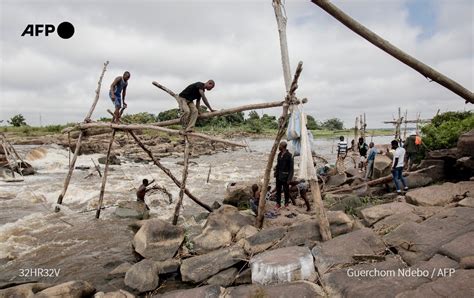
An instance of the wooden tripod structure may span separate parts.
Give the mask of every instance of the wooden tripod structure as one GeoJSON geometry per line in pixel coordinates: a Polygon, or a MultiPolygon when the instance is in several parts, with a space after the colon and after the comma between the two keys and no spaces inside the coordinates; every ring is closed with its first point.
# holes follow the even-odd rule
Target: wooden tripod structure
{"type": "Polygon", "coordinates": [[[419,132],[419,128],[421,124],[425,123],[429,123],[432,119],[421,119],[420,117],[420,113],[417,113],[417,119],[409,120],[407,119],[408,111],[406,110],[404,115],[403,117],[401,113],[401,109],[399,106],[398,111],[398,118],[394,119],[390,121],[385,121],[382,123],[389,124],[393,124],[394,126],[394,140],[398,140],[402,139],[401,128],[402,124],[404,124],[404,127],[403,140],[406,140],[407,128],[408,123],[416,123],[416,129],[417,135],[419,132]]]}

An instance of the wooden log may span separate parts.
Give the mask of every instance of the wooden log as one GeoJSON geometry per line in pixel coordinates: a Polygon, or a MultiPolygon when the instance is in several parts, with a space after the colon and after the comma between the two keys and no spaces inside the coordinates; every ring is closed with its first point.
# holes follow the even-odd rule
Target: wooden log
{"type": "Polygon", "coordinates": [[[185,144],[184,157],[184,161],[182,177],[181,185],[179,195],[178,201],[175,207],[175,208],[172,225],[177,225],[179,214],[182,204],[184,192],[185,189],[188,172],[188,163],[190,152],[190,143],[187,137],[185,135],[184,137],[185,144]]]}
{"type": "Polygon", "coordinates": [[[275,16],[276,17],[278,30],[280,41],[281,59],[283,70],[284,81],[286,92],[289,93],[291,84],[291,70],[289,60],[289,56],[287,42],[286,29],[287,19],[283,12],[281,0],[273,0],[272,4],[274,8],[275,16]]]}
{"type": "MultiPolygon", "coordinates": [[[[58,205],[62,204],[63,199],[65,195],[70,182],[75,165],[76,160],[79,153],[82,142],[82,137],[83,131],[81,130],[79,134],[76,142],[76,146],[74,154],[70,164],[68,173],[65,179],[63,189],[61,193],[58,198],[56,208],[55,206],[55,211],[59,213],[60,209],[58,205]]],[[[106,61],[103,66],[103,68],[99,79],[97,88],[95,92],[96,93],[95,98],[91,107],[84,120],[84,122],[89,122],[93,112],[95,108],[99,98],[102,80],[107,67],[110,61],[106,61]]]]}
{"type": "Polygon", "coordinates": [[[359,23],[341,10],[329,1],[327,0],[312,0],[313,3],[317,5],[329,14],[335,18],[347,27],[371,43],[395,58],[418,72],[424,76],[440,84],[466,100],[466,102],[474,103],[474,97],[473,93],[455,81],[446,76],[429,66],[409,55],[404,52],[359,23]]]}
{"type": "Polygon", "coordinates": [[[92,163],[93,161],[94,166],[97,171],[99,175],[99,177],[102,177],[102,173],[101,172],[100,167],[99,165],[95,163],[95,161],[91,158],[92,163]]]}
{"type": "MultiPolygon", "coordinates": [[[[135,134],[133,131],[129,131],[129,133],[133,138],[138,145],[144,150],[157,167],[161,169],[179,188],[181,188],[181,184],[171,172],[168,168],[164,167],[159,161],[159,160],[154,157],[152,153],[140,140],[135,134]]],[[[185,187],[184,192],[186,195],[200,206],[207,210],[207,211],[212,212],[212,208],[206,204],[202,202],[196,197],[186,188],[185,187]]]]}
{"type": "Polygon", "coordinates": [[[129,131],[147,129],[161,131],[169,134],[180,135],[186,135],[191,137],[195,137],[211,141],[218,142],[234,146],[245,147],[246,145],[241,143],[230,141],[215,137],[212,137],[202,133],[186,133],[182,131],[166,128],[148,124],[119,124],[100,122],[94,122],[90,123],[81,123],[76,126],[82,130],[98,127],[102,127],[120,130],[129,131]]]}
{"type": "Polygon", "coordinates": [[[316,213],[317,221],[318,219],[320,233],[323,241],[327,241],[332,239],[330,228],[330,225],[328,221],[327,216],[324,205],[322,200],[321,193],[318,181],[315,179],[310,179],[309,182],[310,187],[316,213]]]}
{"type": "Polygon", "coordinates": [[[212,168],[212,164],[211,166],[210,164],[208,173],[206,183],[209,183],[210,176],[212,168]]]}
{"type": "MultiPolygon", "coordinates": [[[[342,187],[338,187],[334,189],[331,189],[324,192],[327,193],[335,194],[339,193],[352,191],[366,186],[370,187],[373,186],[390,183],[393,179],[392,174],[382,177],[354,186],[348,188],[342,187]]],[[[431,169],[435,167],[436,166],[428,166],[430,167],[423,168],[419,170],[411,172],[404,172],[403,175],[405,177],[410,176],[411,174],[423,172],[431,169]]]]}
{"type": "Polygon", "coordinates": [[[96,213],[97,220],[100,216],[103,200],[105,192],[105,188],[106,184],[108,171],[109,167],[110,155],[113,144],[115,138],[116,130],[113,130],[109,144],[107,153],[106,157],[106,161],[102,178],[101,188],[100,191],[99,200],[96,213]]]}

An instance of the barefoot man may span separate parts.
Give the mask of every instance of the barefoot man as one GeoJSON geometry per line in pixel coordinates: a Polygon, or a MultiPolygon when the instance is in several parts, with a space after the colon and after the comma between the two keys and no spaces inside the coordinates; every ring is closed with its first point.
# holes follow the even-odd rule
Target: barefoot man
{"type": "Polygon", "coordinates": [[[211,90],[214,88],[215,84],[213,80],[209,80],[205,83],[201,82],[197,82],[190,85],[185,88],[179,95],[178,99],[180,107],[183,113],[181,117],[181,121],[184,127],[187,123],[185,130],[187,132],[192,132],[194,129],[194,127],[199,113],[200,101],[202,97],[204,103],[211,112],[215,111],[211,107],[205,95],[205,90],[211,90]],[[192,102],[196,99],[196,105],[192,102]]]}
{"type": "Polygon", "coordinates": [[[118,123],[120,119],[121,113],[121,108],[125,109],[128,106],[125,102],[126,91],[130,74],[128,71],[125,71],[123,75],[116,77],[110,87],[109,95],[111,99],[115,106],[114,117],[112,121],[114,123],[118,123]]]}

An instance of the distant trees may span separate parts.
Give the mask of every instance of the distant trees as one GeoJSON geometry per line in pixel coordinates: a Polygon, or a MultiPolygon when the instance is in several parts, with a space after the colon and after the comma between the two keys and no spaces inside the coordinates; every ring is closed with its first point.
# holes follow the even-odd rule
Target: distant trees
{"type": "Polygon", "coordinates": [[[323,129],[332,130],[343,130],[343,123],[340,119],[336,118],[331,118],[322,123],[322,125],[321,125],[323,129]]]}
{"type": "Polygon", "coordinates": [[[9,120],[7,122],[11,125],[15,127],[26,126],[27,124],[23,115],[22,114],[18,114],[14,116],[9,120]]]}

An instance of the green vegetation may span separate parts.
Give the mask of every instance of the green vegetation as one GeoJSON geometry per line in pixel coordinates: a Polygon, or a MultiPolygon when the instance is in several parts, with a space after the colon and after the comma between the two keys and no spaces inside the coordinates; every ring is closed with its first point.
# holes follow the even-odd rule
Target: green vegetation
{"type": "Polygon", "coordinates": [[[8,123],[14,127],[26,126],[27,124],[23,115],[22,114],[18,114],[14,116],[9,120],[8,119],[8,123]]]}
{"type": "Polygon", "coordinates": [[[464,133],[473,129],[474,129],[474,115],[470,110],[465,112],[448,112],[435,116],[432,120],[430,124],[425,125],[422,129],[423,142],[428,150],[433,150],[456,147],[459,136],[464,133]]]}

